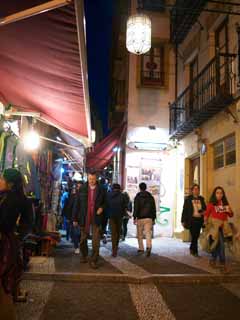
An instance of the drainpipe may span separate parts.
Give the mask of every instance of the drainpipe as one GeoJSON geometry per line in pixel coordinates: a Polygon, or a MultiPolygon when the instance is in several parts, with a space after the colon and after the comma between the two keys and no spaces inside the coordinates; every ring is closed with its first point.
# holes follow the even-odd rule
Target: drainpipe
{"type": "Polygon", "coordinates": [[[178,93],[178,46],[176,42],[175,49],[175,100],[177,99],[178,93]]]}
{"type": "Polygon", "coordinates": [[[236,27],[236,28],[238,43],[238,71],[237,78],[238,78],[237,82],[237,86],[240,87],[240,26],[237,22],[236,27]]]}

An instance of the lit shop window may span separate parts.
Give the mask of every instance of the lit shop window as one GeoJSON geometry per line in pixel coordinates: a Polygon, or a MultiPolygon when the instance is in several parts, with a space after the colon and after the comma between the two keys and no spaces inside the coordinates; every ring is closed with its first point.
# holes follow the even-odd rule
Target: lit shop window
{"type": "Polygon", "coordinates": [[[222,168],[226,166],[231,165],[236,163],[236,140],[235,135],[231,135],[218,142],[214,144],[214,169],[217,169],[222,168]]]}

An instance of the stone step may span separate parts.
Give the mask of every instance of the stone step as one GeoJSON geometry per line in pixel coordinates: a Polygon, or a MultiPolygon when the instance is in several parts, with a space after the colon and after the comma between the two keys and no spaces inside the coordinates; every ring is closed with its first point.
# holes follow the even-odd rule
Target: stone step
{"type": "Polygon", "coordinates": [[[23,280],[50,281],[56,282],[60,281],[65,282],[78,282],[89,283],[93,282],[98,283],[117,283],[140,284],[152,283],[154,282],[170,284],[171,283],[180,284],[197,283],[202,284],[211,283],[215,284],[234,283],[240,283],[240,274],[225,274],[227,275],[219,274],[200,274],[152,274],[141,276],[134,276],[125,274],[107,273],[84,273],[58,272],[50,273],[32,272],[28,272],[23,275],[23,280]]]}

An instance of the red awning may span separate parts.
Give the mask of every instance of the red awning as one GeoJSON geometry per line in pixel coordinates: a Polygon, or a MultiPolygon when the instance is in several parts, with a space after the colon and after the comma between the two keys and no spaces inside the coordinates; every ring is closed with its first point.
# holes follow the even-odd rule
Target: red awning
{"type": "Polygon", "coordinates": [[[102,170],[111,162],[115,154],[114,148],[117,147],[121,147],[125,137],[126,133],[127,126],[125,122],[123,125],[115,129],[105,138],[95,146],[93,151],[88,153],[86,159],[86,165],[87,169],[102,170]]]}
{"type": "MultiPolygon", "coordinates": [[[[72,4],[67,6],[34,16],[21,21],[12,23],[7,25],[0,26],[0,101],[6,105],[10,104],[16,107],[18,111],[34,112],[39,113],[41,119],[61,129],[77,138],[82,138],[89,142],[90,140],[90,119],[84,87],[83,66],[80,61],[80,53],[78,41],[77,25],[74,6],[72,4]]],[[[6,13],[12,13],[7,4],[0,4],[0,11],[6,13]]],[[[34,4],[44,2],[39,0],[31,2],[34,4]]],[[[23,0],[20,3],[28,3],[31,1],[23,0]]]]}

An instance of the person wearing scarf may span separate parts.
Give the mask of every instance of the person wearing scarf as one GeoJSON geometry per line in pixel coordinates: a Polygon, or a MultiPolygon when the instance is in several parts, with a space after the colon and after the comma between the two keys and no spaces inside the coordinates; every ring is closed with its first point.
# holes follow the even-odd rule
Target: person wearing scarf
{"type": "Polygon", "coordinates": [[[86,264],[88,256],[88,243],[87,243],[90,233],[92,237],[92,254],[89,260],[90,266],[95,269],[98,268],[97,261],[98,263],[101,234],[102,220],[103,222],[106,197],[106,193],[102,186],[98,184],[97,179],[97,174],[93,172],[88,175],[88,182],[82,186],[78,195],[75,202],[73,212],[73,226],[80,226],[80,230],[81,236],[80,240],[81,262],[86,264]]]}

